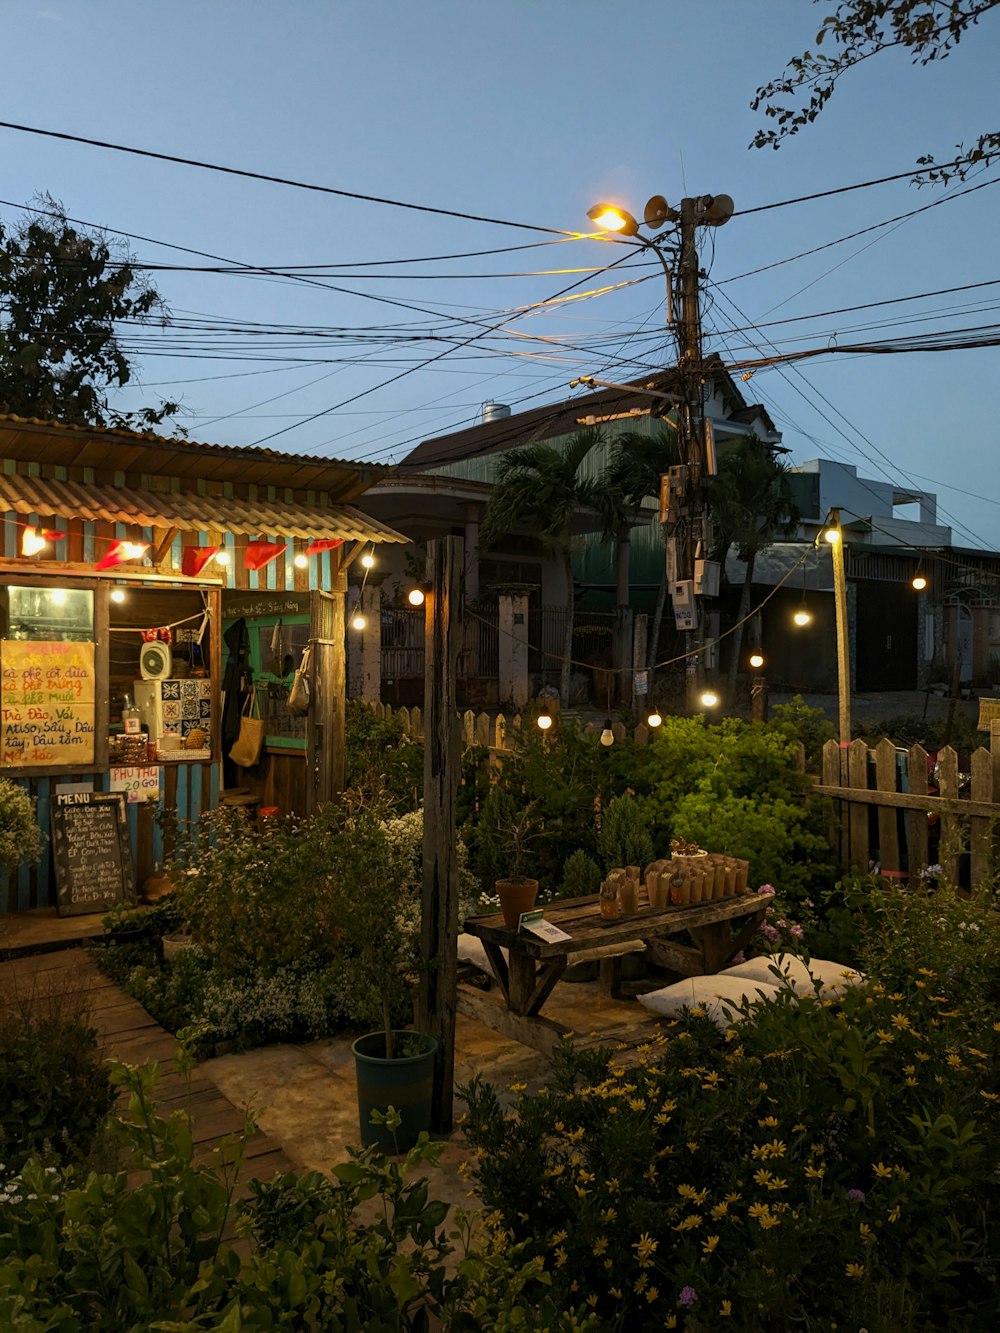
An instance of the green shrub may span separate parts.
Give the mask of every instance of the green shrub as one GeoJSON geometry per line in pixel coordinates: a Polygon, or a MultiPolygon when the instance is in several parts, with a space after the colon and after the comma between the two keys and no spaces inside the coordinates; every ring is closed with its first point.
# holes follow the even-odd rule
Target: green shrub
{"type": "Polygon", "coordinates": [[[32,1154],[48,1165],[77,1160],[89,1153],[111,1108],[113,1096],[95,1032],[80,1009],[78,996],[33,993],[8,998],[0,1006],[0,1164],[0,1191],[5,1172],[15,1173],[32,1154]]]}
{"type": "Polygon", "coordinates": [[[805,750],[807,770],[815,773],[820,770],[823,746],[829,740],[838,738],[838,733],[832,722],[827,719],[823,710],[806,705],[800,695],[796,695],[789,703],[776,705],[772,708],[767,730],[781,735],[785,740],[801,743],[805,750]]]}
{"type": "Polygon", "coordinates": [[[397,814],[418,808],[423,798],[423,742],[408,736],[398,715],[382,719],[362,700],[347,700],[345,720],[345,786],[379,808],[388,808],[397,814]]]}
{"type": "Polygon", "coordinates": [[[0,1189],[0,1327],[70,1333],[89,1328],[115,1333],[141,1329],[186,1329],[415,1330],[435,1326],[451,1329],[551,1329],[556,1333],[598,1328],[577,1299],[556,1306],[544,1266],[502,1240],[491,1247],[475,1244],[470,1221],[460,1215],[447,1233],[448,1205],[430,1198],[418,1168],[437,1161],[443,1145],[422,1141],[400,1161],[385,1160],[372,1149],[354,1153],[328,1177],[315,1173],[252,1183],[249,1201],[234,1206],[233,1194],[247,1136],[240,1136],[208,1162],[197,1165],[189,1123],[182,1111],[162,1119],[152,1102],[156,1070],[121,1066],[115,1076],[130,1092],[128,1114],[112,1121],[116,1138],[131,1170],[79,1176],[72,1168],[48,1172],[34,1159],[0,1189]],[[236,1211],[243,1255],[226,1241],[236,1211]],[[371,1222],[359,1221],[359,1206],[374,1199],[371,1222]]]}
{"type": "Polygon", "coordinates": [[[602,813],[601,830],[597,840],[599,857],[605,871],[630,865],[638,865],[642,871],[654,857],[654,846],[643,812],[633,797],[627,794],[612,799],[602,813]]]}
{"type": "Polygon", "coordinates": [[[580,848],[565,860],[562,882],[558,894],[558,898],[571,898],[592,895],[599,892],[601,877],[601,871],[597,863],[580,848]]]}

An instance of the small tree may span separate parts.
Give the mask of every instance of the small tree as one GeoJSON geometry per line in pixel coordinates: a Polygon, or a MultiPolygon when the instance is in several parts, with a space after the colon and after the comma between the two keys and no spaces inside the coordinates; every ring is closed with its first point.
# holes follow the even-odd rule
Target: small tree
{"type": "Polygon", "coordinates": [[[37,864],[41,853],[42,835],[37,822],[35,803],[22,789],[8,779],[0,777],[0,873],[13,873],[23,864],[37,864]]]}
{"type": "Polygon", "coordinates": [[[146,429],[176,412],[178,404],[166,402],[134,412],[124,412],[110,406],[108,392],[133,380],[133,364],[122,347],[118,331],[120,323],[166,322],[166,310],[157,292],[133,266],[128,252],[99,233],[80,230],[70,222],[61,203],[42,195],[37,217],[26,217],[10,229],[0,223],[0,412],[90,426],[146,429]]]}

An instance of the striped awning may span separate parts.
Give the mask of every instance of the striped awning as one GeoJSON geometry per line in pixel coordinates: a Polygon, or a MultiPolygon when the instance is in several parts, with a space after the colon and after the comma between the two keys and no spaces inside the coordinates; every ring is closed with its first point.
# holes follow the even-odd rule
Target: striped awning
{"type": "Polygon", "coordinates": [[[0,512],[71,518],[200,532],[218,530],[236,534],[311,539],[326,538],[379,543],[405,543],[410,539],[349,505],[322,505],[291,501],[238,498],[182,492],[154,492],[17,475],[0,477],[0,512]]]}

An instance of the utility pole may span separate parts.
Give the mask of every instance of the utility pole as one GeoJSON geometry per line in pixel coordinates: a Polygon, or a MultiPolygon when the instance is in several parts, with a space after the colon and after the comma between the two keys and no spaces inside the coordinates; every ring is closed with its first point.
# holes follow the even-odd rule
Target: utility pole
{"type": "Polygon", "coordinates": [[[680,232],[679,275],[681,316],[678,331],[678,368],[682,400],[678,413],[678,432],[682,454],[687,466],[687,520],[680,532],[677,547],[677,580],[690,583],[695,624],[686,634],[687,657],[685,664],[686,700],[688,712],[697,712],[700,688],[704,680],[704,599],[695,594],[695,558],[700,544],[704,555],[705,508],[702,484],[705,468],[702,410],[702,367],[698,260],[696,230],[699,200],[685,197],[681,202],[679,224],[680,232]]]}
{"type": "Polygon", "coordinates": [[[851,744],[851,684],[845,561],[839,508],[830,511],[827,530],[832,550],[838,670],[838,698],[839,738],[842,751],[851,744]]]}

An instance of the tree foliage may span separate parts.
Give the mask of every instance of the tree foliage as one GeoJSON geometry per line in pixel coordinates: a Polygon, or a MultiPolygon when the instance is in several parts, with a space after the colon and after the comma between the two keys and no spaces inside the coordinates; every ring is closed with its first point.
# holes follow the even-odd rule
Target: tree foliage
{"type": "MultiPolygon", "coordinates": [[[[824,19],[815,40],[817,48],[825,44],[832,54],[809,50],[790,60],[782,76],[759,88],[750,106],[776,123],[776,128],[758,129],[751,146],[780,148],[781,142],[818,118],[843,75],[862,63],[891,49],[902,48],[910,53],[912,63],[922,66],[948,57],[984,14],[996,7],[1000,0],[842,0],[835,12],[824,19]]],[[[920,172],[920,180],[945,182],[953,176],[963,179],[975,164],[986,164],[1000,157],[1000,131],[986,131],[969,147],[958,145],[956,159],[938,166],[929,154],[917,160],[926,170],[920,172]]]]}
{"type": "Polygon", "coordinates": [[[98,232],[79,230],[67,217],[61,204],[45,195],[37,215],[23,218],[11,228],[0,222],[0,412],[89,426],[146,429],[176,412],[177,404],[168,402],[132,412],[117,410],[109,401],[110,393],[133,380],[133,365],[121,342],[121,326],[167,320],[162,300],[135,267],[128,252],[98,232]]]}

